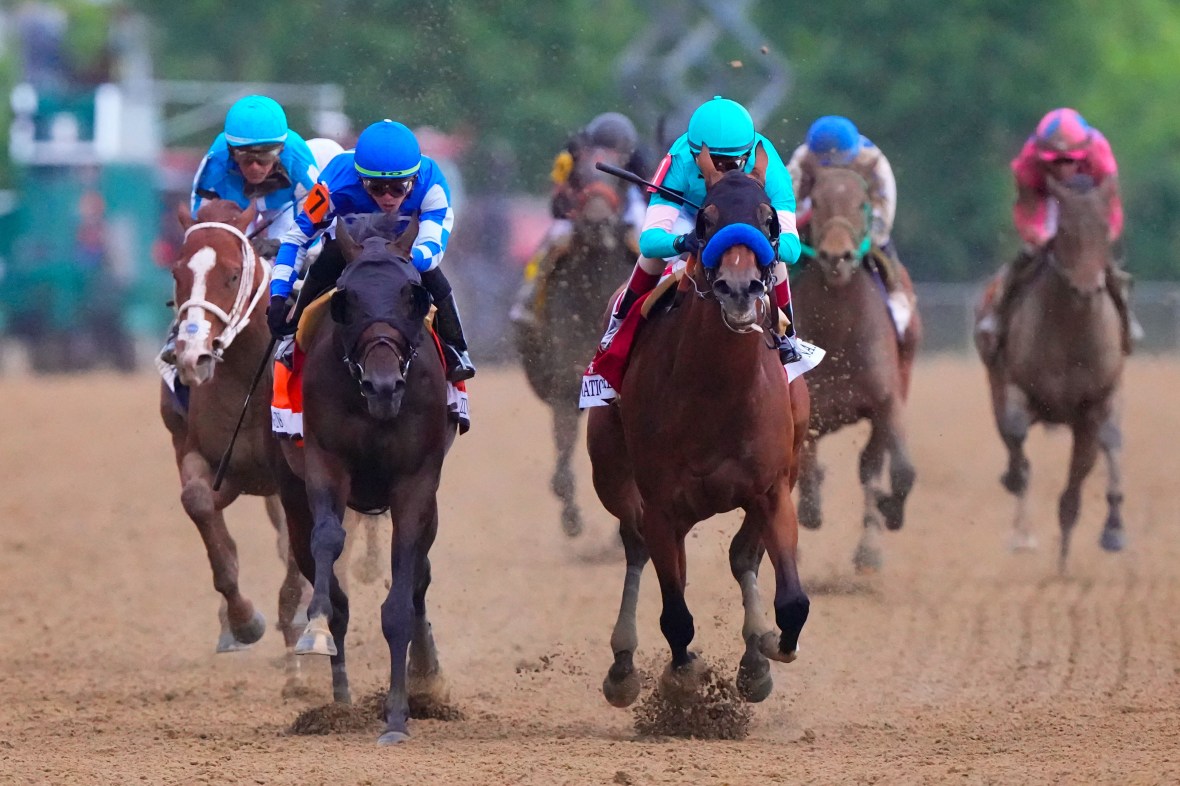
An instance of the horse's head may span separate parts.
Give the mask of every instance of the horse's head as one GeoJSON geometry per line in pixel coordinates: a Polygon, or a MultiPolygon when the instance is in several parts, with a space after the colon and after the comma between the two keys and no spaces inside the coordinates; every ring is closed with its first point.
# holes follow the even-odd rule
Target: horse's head
{"type": "Polygon", "coordinates": [[[813,210],[811,219],[812,243],[816,260],[828,285],[832,287],[839,287],[847,284],[869,250],[872,209],[867,182],[853,170],[834,167],[820,168],[811,195],[813,210]]]}
{"type": "Polygon", "coordinates": [[[583,141],[578,144],[568,182],[572,202],[570,214],[575,234],[580,236],[582,244],[594,247],[612,247],[620,242],[619,226],[627,206],[627,184],[597,169],[595,165],[600,162],[622,168],[626,163],[626,155],[612,148],[583,141]]]}
{"type": "Polygon", "coordinates": [[[1072,290],[1082,295],[1091,295],[1103,290],[1106,283],[1106,271],[1111,260],[1112,250],[1109,237],[1108,206],[1114,195],[1115,183],[1112,178],[1095,187],[1092,177],[1078,174],[1065,183],[1052,178],[1047,179],[1047,188],[1058,203],[1057,231],[1050,253],[1051,266],[1062,275],[1072,290]]]}
{"type": "Polygon", "coordinates": [[[194,222],[186,207],[179,208],[178,217],[186,232],[179,256],[171,268],[179,325],[177,341],[177,372],[181,382],[189,386],[197,386],[212,379],[215,364],[239,332],[244,328],[268,281],[268,267],[259,263],[244,230],[257,215],[253,206],[242,212],[232,201],[214,200],[202,206],[194,222]]]}
{"type": "Polygon", "coordinates": [[[696,234],[702,245],[701,261],[706,281],[720,304],[726,323],[733,329],[741,331],[753,328],[765,315],[765,301],[776,256],[779,227],[777,214],[765,190],[765,174],[768,156],[760,143],[755,150],[755,168],[748,174],[740,170],[722,172],[716,169],[705,145],[696,159],[706,182],[706,196],[697,216],[696,234]],[[758,303],[764,304],[760,313],[758,303]]]}
{"type": "Polygon", "coordinates": [[[332,295],[330,309],[350,373],[358,382],[370,415],[377,420],[392,420],[400,410],[408,373],[424,331],[423,321],[429,309],[430,297],[422,285],[418,271],[410,264],[406,247],[381,237],[369,237],[361,246],[354,243],[344,229],[338,225],[337,238],[348,264],[337,282],[337,291],[332,295]]]}

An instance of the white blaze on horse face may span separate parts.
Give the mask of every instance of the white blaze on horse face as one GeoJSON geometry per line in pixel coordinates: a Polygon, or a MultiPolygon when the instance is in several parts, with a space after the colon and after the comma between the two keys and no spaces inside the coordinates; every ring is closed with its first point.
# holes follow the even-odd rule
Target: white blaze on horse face
{"type": "Polygon", "coordinates": [[[759,321],[758,305],[763,299],[765,288],[757,285],[761,284],[760,274],[754,253],[748,246],[736,245],[723,252],[714,285],[714,292],[731,326],[743,328],[750,327],[759,321]]]}
{"type": "Polygon", "coordinates": [[[201,354],[209,351],[208,341],[211,334],[212,324],[208,317],[204,308],[194,304],[206,302],[207,274],[216,266],[217,258],[215,249],[206,246],[198,250],[191,256],[187,265],[193,275],[193,282],[188,301],[193,304],[188,307],[185,317],[179,326],[178,343],[183,343],[182,355],[201,354]]]}

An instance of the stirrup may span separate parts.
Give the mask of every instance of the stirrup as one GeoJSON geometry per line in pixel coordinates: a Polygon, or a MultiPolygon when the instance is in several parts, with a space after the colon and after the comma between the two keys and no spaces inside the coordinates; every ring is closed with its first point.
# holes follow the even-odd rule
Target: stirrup
{"type": "Polygon", "coordinates": [[[802,357],[795,345],[793,337],[784,335],[779,338],[778,352],[781,364],[785,365],[802,360],[802,357]]]}
{"type": "Polygon", "coordinates": [[[468,380],[475,376],[476,370],[466,350],[460,351],[448,345],[446,349],[447,362],[446,375],[448,382],[456,383],[468,380]]]}
{"type": "Polygon", "coordinates": [[[604,352],[608,350],[616,334],[622,326],[623,318],[612,314],[605,332],[599,343],[599,350],[604,352]]]}
{"type": "Polygon", "coordinates": [[[294,335],[285,335],[277,343],[274,355],[274,360],[282,364],[289,370],[293,370],[293,361],[295,345],[295,339],[294,335]]]}

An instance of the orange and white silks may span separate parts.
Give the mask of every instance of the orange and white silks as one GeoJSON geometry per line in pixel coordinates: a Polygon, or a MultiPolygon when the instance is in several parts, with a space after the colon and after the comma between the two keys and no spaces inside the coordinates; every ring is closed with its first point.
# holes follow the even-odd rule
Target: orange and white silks
{"type": "Polygon", "coordinates": [[[280,437],[302,441],[303,427],[302,373],[305,355],[301,348],[296,344],[292,361],[292,368],[288,369],[284,364],[276,361],[274,365],[272,404],[271,408],[273,432],[280,437]]]}

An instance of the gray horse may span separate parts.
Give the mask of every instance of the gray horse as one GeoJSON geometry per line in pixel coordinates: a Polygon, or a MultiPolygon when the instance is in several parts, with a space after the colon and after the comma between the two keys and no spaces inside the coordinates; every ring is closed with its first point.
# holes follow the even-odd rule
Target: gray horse
{"type": "Polygon", "coordinates": [[[578,535],[584,526],[577,502],[571,460],[578,433],[580,379],[592,357],[602,329],[602,309],[634,264],[637,249],[623,218],[627,200],[626,184],[600,172],[593,165],[599,161],[623,167],[623,155],[609,148],[592,146],[581,151],[570,181],[577,184],[570,239],[564,250],[553,255],[549,270],[544,271],[536,308],[537,319],[534,325],[518,325],[516,340],[528,382],[536,395],[552,409],[557,462],[550,486],[562,503],[561,526],[570,537],[578,535]]]}
{"type": "MultiPolygon", "coordinates": [[[[1108,514],[1099,544],[1108,551],[1120,551],[1126,543],[1120,509],[1123,501],[1121,462],[1122,440],[1120,422],[1122,372],[1124,365],[1120,316],[1106,282],[1113,259],[1105,208],[1111,196],[1111,180],[1096,188],[1090,178],[1080,175],[1067,185],[1051,180],[1048,187],[1058,203],[1058,231],[1040,266],[1013,304],[1004,342],[987,368],[996,423],[1009,454],[1008,467],[1000,481],[1017,499],[1013,548],[1032,548],[1035,544],[1027,516],[1027,493],[1030,465],[1022,447],[1032,423],[1068,424],[1074,437],[1067,485],[1059,498],[1058,515],[1061,532],[1059,570],[1065,571],[1071,534],[1079,515],[1081,485],[1095,464],[1099,448],[1105,453],[1109,469],[1107,492],[1108,514]]],[[[980,344],[981,357],[989,357],[980,344]]]]}

